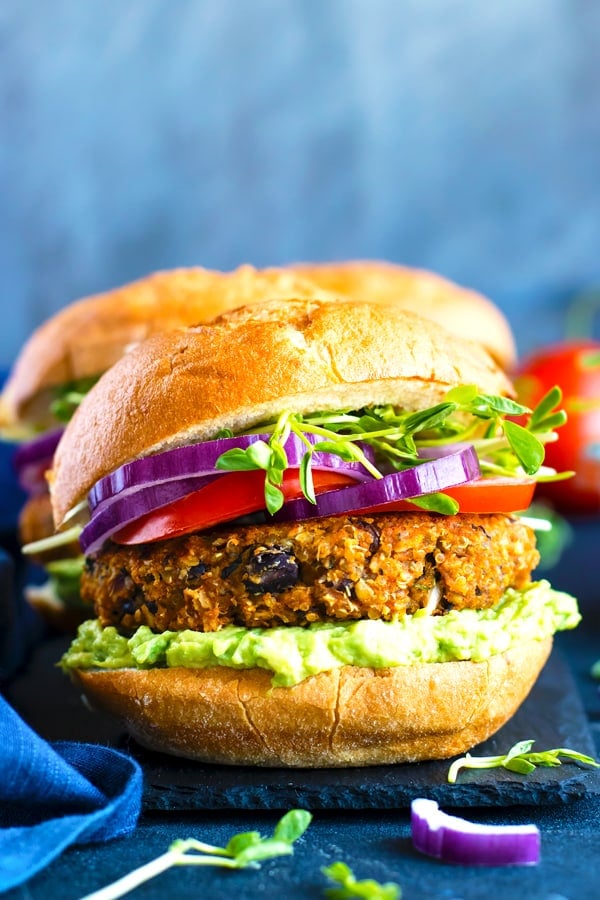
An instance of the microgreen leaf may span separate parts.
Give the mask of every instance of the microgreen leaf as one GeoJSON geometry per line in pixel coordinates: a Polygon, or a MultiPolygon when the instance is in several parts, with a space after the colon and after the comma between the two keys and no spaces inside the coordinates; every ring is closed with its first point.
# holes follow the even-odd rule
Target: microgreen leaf
{"type": "Polygon", "coordinates": [[[529,427],[533,430],[539,430],[538,427],[543,420],[554,411],[562,399],[562,391],[558,386],[554,386],[545,394],[532,411],[529,421],[529,427]]]}
{"type": "Polygon", "coordinates": [[[238,868],[243,868],[252,863],[258,863],[266,859],[293,854],[293,847],[287,842],[279,841],[272,838],[263,840],[259,843],[249,845],[234,856],[238,868]]]}
{"type": "Polygon", "coordinates": [[[515,758],[507,760],[503,763],[503,767],[509,770],[517,773],[526,775],[533,771],[536,767],[535,765],[523,758],[519,757],[515,757],[515,758]]]}
{"type": "Polygon", "coordinates": [[[258,467],[255,460],[247,452],[249,448],[245,450],[238,448],[234,448],[223,453],[216,461],[214,468],[231,471],[256,470],[258,467]]]}
{"type": "Polygon", "coordinates": [[[446,393],[445,398],[448,401],[464,406],[472,402],[477,397],[478,393],[477,387],[474,385],[460,385],[451,389],[446,393]]]}
{"type": "Polygon", "coordinates": [[[284,494],[278,487],[268,480],[265,480],[265,500],[267,509],[270,514],[273,515],[283,506],[284,498],[284,494]]]}
{"type": "Polygon", "coordinates": [[[551,432],[565,424],[567,420],[567,414],[563,409],[547,416],[536,423],[534,428],[531,427],[531,422],[527,428],[535,433],[551,432]]]}
{"type": "Polygon", "coordinates": [[[237,833],[229,841],[223,851],[223,855],[235,856],[260,843],[262,839],[260,833],[256,831],[237,833]]]}
{"type": "Polygon", "coordinates": [[[302,457],[299,473],[299,478],[302,491],[304,495],[311,503],[316,504],[316,500],[311,464],[311,455],[307,453],[302,457]]]}
{"type": "Polygon", "coordinates": [[[284,447],[278,442],[271,441],[269,445],[271,449],[271,466],[285,470],[288,465],[288,459],[284,447]]]}
{"type": "Polygon", "coordinates": [[[600,763],[596,762],[592,757],[567,748],[560,748],[546,751],[532,752],[533,740],[526,740],[516,744],[504,755],[484,757],[474,757],[467,753],[464,757],[455,760],[450,767],[447,780],[451,783],[455,783],[459,771],[463,768],[480,769],[497,768],[502,767],[517,773],[526,775],[532,772],[537,766],[550,767],[561,765],[561,757],[567,760],[595,767],[600,767],[600,763]]]}
{"type": "Polygon", "coordinates": [[[304,834],[310,824],[312,817],[311,813],[303,809],[293,809],[288,812],[280,819],[275,828],[273,837],[278,840],[287,842],[291,844],[304,834]]]}
{"type": "Polygon", "coordinates": [[[360,898],[360,900],[400,900],[401,896],[400,886],[392,882],[381,884],[373,879],[357,880],[350,866],[338,860],[327,867],[323,867],[321,871],[332,881],[337,882],[338,886],[326,888],[324,894],[333,900],[344,900],[352,898],[360,898]]]}
{"type": "Polygon", "coordinates": [[[249,445],[244,452],[250,462],[254,463],[254,467],[267,471],[272,464],[273,453],[278,451],[276,449],[272,450],[270,446],[261,439],[249,445]]]}
{"type": "Polygon", "coordinates": [[[503,424],[504,433],[511,447],[527,474],[532,476],[537,471],[543,462],[544,458],[544,448],[542,443],[532,433],[522,426],[507,419],[503,424]]]}
{"type": "Polygon", "coordinates": [[[530,412],[528,408],[510,398],[506,397],[491,395],[478,395],[472,402],[469,407],[473,410],[477,410],[480,414],[495,415],[504,415],[519,416],[530,412]]]}
{"type": "Polygon", "coordinates": [[[522,754],[529,752],[534,743],[532,739],[522,741],[518,742],[511,747],[506,755],[506,759],[511,759],[516,756],[522,754]]]}
{"type": "Polygon", "coordinates": [[[425,410],[416,412],[407,416],[403,424],[404,429],[407,433],[414,434],[423,430],[436,428],[447,420],[450,415],[455,412],[458,407],[457,403],[445,402],[425,410]]]}
{"type": "Polygon", "coordinates": [[[409,502],[422,509],[446,515],[453,515],[457,513],[459,509],[459,505],[457,501],[445,494],[437,492],[418,497],[410,498],[409,502]]]}

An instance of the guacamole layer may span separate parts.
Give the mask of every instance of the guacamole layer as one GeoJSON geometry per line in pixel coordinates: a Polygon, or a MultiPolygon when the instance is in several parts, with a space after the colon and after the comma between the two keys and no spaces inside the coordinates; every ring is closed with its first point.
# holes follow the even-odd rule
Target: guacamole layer
{"type": "Polygon", "coordinates": [[[199,668],[219,665],[240,669],[261,667],[272,672],[274,686],[291,686],[316,673],[347,665],[378,668],[458,660],[482,661],[527,639],[542,639],[559,631],[575,628],[581,619],[576,600],[568,594],[553,590],[547,581],[538,581],[521,590],[509,589],[495,608],[484,610],[454,610],[442,616],[432,616],[422,610],[395,622],[368,620],[339,623],[319,623],[307,627],[247,628],[232,626],[210,633],[190,631],[155,633],[143,625],[129,638],[120,635],[114,627],[102,627],[97,620],[88,620],[81,625],[73,642],[61,661],[62,669],[181,667],[199,668]]]}

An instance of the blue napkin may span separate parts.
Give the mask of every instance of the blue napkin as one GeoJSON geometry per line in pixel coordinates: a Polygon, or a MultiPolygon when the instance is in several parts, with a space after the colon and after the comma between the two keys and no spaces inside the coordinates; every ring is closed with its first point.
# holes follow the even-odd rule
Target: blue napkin
{"type": "Polygon", "coordinates": [[[47,743],[34,732],[0,695],[0,892],[22,883],[41,870],[70,845],[101,842],[128,834],[135,829],[141,808],[142,778],[140,767],[131,757],[105,746],[68,742],[47,743]]]}

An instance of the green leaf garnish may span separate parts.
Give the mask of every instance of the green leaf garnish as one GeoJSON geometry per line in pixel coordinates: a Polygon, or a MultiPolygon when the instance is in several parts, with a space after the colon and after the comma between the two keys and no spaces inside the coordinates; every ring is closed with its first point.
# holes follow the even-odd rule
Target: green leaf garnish
{"type": "Polygon", "coordinates": [[[545,394],[532,412],[530,418],[530,427],[537,429],[544,421],[556,408],[560,403],[562,399],[562,392],[558,386],[555,386],[545,394]]]}
{"type": "MultiPolygon", "coordinates": [[[[522,477],[531,475],[546,482],[569,476],[543,467],[545,443],[555,439],[554,429],[565,423],[565,412],[556,408],[562,397],[559,388],[554,388],[544,397],[533,411],[509,398],[479,393],[474,385],[465,385],[451,389],[442,402],[427,409],[414,412],[400,410],[390,405],[376,406],[360,410],[325,411],[303,416],[284,411],[275,422],[261,423],[252,432],[270,434],[268,441],[258,440],[244,450],[230,450],[218,457],[217,468],[224,470],[265,470],[265,502],[269,512],[278,511],[283,503],[283,496],[273,488],[281,484],[288,463],[284,445],[292,432],[307,447],[299,469],[302,492],[311,503],[316,503],[311,469],[314,452],[329,453],[349,462],[358,461],[374,478],[382,478],[387,473],[421,465],[427,459],[427,448],[450,444],[472,444],[477,453],[482,476],[522,477]],[[365,443],[374,450],[375,464],[366,457],[362,447],[365,443]],[[517,422],[508,417],[521,417],[523,422],[517,422]]],[[[451,516],[459,510],[457,504],[442,493],[409,499],[420,508],[451,516]]]]}
{"type": "Polygon", "coordinates": [[[316,499],[312,474],[312,470],[310,464],[310,455],[306,453],[302,459],[299,471],[300,485],[305,496],[311,503],[316,504],[316,499]]]}
{"type": "Polygon", "coordinates": [[[254,463],[254,468],[259,468],[268,471],[272,463],[272,459],[276,449],[272,449],[267,443],[259,440],[249,445],[245,452],[249,462],[254,463]]]}
{"type": "Polygon", "coordinates": [[[229,841],[225,847],[218,847],[193,839],[177,840],[171,844],[167,852],[102,889],[88,896],[83,900],[115,900],[171,867],[177,865],[214,866],[231,869],[260,868],[260,862],[267,859],[293,854],[293,844],[306,830],[312,818],[311,812],[297,808],[286,813],[278,823],[272,837],[263,839],[258,832],[253,831],[236,834],[229,841]]]}
{"type": "Polygon", "coordinates": [[[418,497],[412,498],[409,502],[422,509],[428,511],[446,515],[453,515],[457,513],[459,508],[458,502],[449,496],[439,492],[427,494],[418,497]]]}
{"type": "Polygon", "coordinates": [[[68,423],[85,396],[98,380],[99,375],[79,379],[72,381],[58,387],[54,390],[54,398],[50,404],[50,412],[59,422],[68,423]]]}
{"type": "Polygon", "coordinates": [[[270,480],[265,480],[265,499],[268,512],[273,516],[283,506],[284,498],[283,492],[274,484],[270,480]]]}
{"type": "Polygon", "coordinates": [[[255,470],[263,467],[258,465],[255,459],[247,452],[250,448],[243,450],[239,448],[234,448],[223,453],[218,459],[215,466],[218,469],[224,469],[230,471],[246,471],[255,470]]]}
{"type": "Polygon", "coordinates": [[[527,414],[529,410],[528,408],[510,398],[492,395],[477,395],[470,404],[471,411],[487,418],[493,415],[503,415],[519,416],[527,414]]]}
{"type": "Polygon", "coordinates": [[[346,898],[363,898],[363,900],[401,900],[401,887],[395,883],[389,882],[382,884],[372,879],[357,880],[349,866],[343,862],[338,861],[320,870],[332,881],[337,882],[337,887],[325,888],[324,895],[335,900],[346,900],[346,898]]]}
{"type": "Polygon", "coordinates": [[[519,774],[530,774],[537,766],[548,767],[553,767],[561,765],[561,759],[600,768],[600,764],[591,757],[566,748],[562,748],[538,752],[531,752],[534,740],[526,740],[517,743],[504,755],[484,757],[473,757],[468,753],[463,757],[454,761],[450,767],[448,774],[448,783],[455,783],[459,771],[464,768],[476,769],[505,768],[519,774]]]}
{"type": "Polygon", "coordinates": [[[529,476],[535,474],[543,462],[544,458],[544,447],[540,440],[530,431],[517,423],[507,420],[503,424],[504,433],[511,447],[525,471],[529,476]]]}
{"type": "Polygon", "coordinates": [[[474,401],[478,395],[478,391],[476,385],[459,385],[449,390],[446,394],[446,400],[457,404],[463,406],[474,401]]]}

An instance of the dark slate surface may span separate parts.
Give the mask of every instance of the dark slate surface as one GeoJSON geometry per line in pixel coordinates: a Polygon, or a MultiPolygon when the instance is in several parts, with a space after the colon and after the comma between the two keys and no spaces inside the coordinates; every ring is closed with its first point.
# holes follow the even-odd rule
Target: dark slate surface
{"type": "MultiPolygon", "coordinates": [[[[169,810],[204,809],[287,809],[297,805],[313,809],[376,809],[408,807],[413,797],[426,796],[447,807],[541,805],[571,802],[592,793],[600,793],[600,776],[597,770],[568,764],[555,768],[539,768],[526,778],[504,770],[462,771],[456,784],[447,783],[448,761],[410,765],[334,770],[257,769],[193,764],[145,751],[131,743],[130,750],[142,763],[145,774],[145,804],[147,809],[169,810]]],[[[570,747],[593,756],[595,747],[575,683],[561,654],[555,651],[525,704],[498,734],[472,751],[473,755],[495,755],[506,752],[518,740],[535,739],[535,749],[570,747]]]]}

